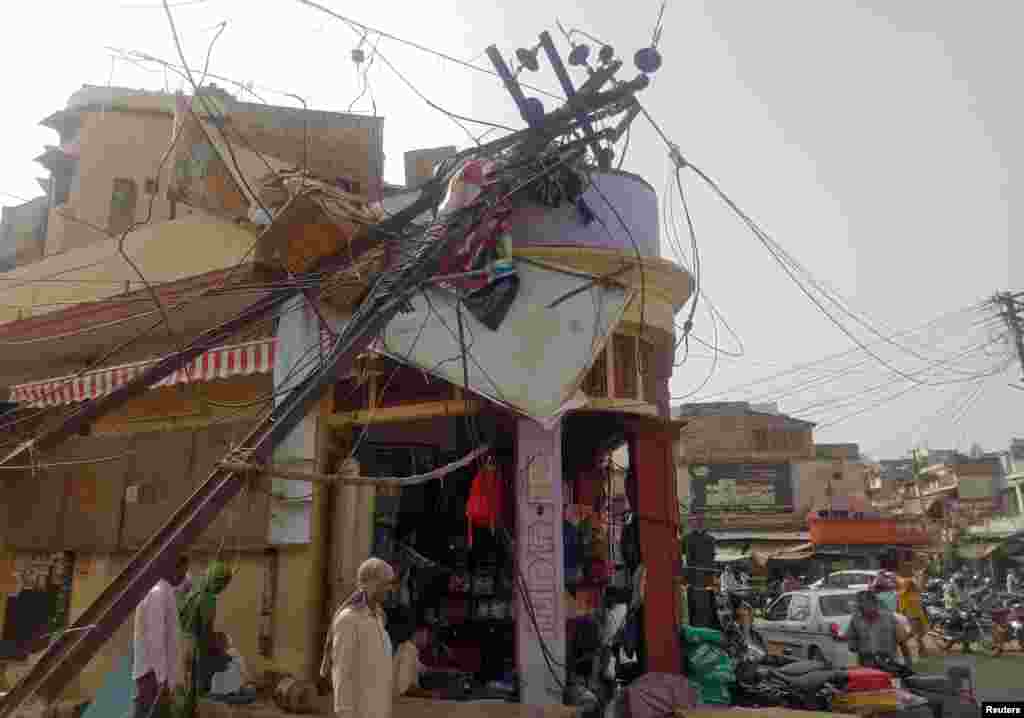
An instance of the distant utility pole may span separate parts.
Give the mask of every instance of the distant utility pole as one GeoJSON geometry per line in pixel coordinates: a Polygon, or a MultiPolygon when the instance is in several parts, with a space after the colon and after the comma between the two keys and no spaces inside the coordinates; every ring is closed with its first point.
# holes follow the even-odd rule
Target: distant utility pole
{"type": "Polygon", "coordinates": [[[1024,318],[1022,318],[1022,309],[1021,302],[1012,294],[1008,292],[996,294],[994,301],[1002,306],[1003,310],[1001,314],[1008,326],[1013,336],[1022,371],[1024,375],[1024,318]]]}

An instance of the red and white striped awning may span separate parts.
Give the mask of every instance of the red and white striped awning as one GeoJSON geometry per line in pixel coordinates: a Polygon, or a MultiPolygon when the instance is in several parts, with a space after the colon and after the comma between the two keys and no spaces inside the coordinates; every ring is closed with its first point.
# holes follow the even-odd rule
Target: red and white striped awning
{"type": "MultiPolygon", "coordinates": [[[[157,359],[110,367],[78,375],[62,377],[12,386],[10,390],[10,401],[35,407],[54,406],[89,400],[106,395],[134,378],[161,360],[157,359]]],[[[277,339],[272,337],[245,343],[220,347],[202,354],[186,367],[175,372],[150,388],[163,387],[179,384],[199,382],[273,372],[277,339]]]]}

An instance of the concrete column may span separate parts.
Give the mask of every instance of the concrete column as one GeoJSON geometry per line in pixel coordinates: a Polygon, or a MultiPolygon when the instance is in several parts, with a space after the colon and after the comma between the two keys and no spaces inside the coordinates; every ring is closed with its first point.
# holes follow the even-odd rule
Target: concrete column
{"type": "Polygon", "coordinates": [[[550,430],[531,420],[520,417],[517,421],[516,522],[516,563],[530,601],[528,608],[519,592],[516,596],[516,660],[522,687],[522,702],[529,705],[561,704],[562,698],[559,683],[564,683],[565,644],[564,567],[563,557],[561,423],[550,430]],[[547,647],[550,656],[545,657],[543,646],[547,647]]]}

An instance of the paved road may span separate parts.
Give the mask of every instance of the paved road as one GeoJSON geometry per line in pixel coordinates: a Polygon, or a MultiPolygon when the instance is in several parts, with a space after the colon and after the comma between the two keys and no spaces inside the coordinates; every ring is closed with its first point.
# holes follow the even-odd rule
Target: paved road
{"type": "Polygon", "coordinates": [[[957,650],[941,656],[942,652],[933,647],[928,657],[916,660],[914,664],[915,671],[923,673],[944,672],[949,666],[964,665],[972,668],[979,701],[1024,700],[1024,652],[1019,650],[1009,651],[998,657],[977,653],[964,656],[957,650]]]}

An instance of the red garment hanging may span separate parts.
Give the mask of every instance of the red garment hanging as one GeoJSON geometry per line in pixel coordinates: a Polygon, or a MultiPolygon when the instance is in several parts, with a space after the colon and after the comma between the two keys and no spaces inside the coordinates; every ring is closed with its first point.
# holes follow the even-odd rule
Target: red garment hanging
{"type": "Polygon", "coordinates": [[[495,465],[488,462],[479,469],[473,480],[470,493],[466,507],[466,514],[468,521],[468,544],[472,546],[474,528],[489,528],[494,531],[500,521],[503,508],[503,497],[502,486],[495,465]]]}

